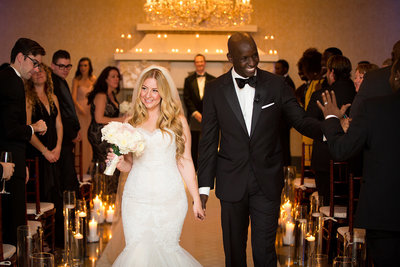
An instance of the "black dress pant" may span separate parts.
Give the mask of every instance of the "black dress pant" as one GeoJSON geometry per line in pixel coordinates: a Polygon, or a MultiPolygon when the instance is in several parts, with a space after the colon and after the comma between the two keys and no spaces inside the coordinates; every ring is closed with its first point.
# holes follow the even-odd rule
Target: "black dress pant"
{"type": "Polygon", "coordinates": [[[395,232],[396,231],[367,230],[366,233],[367,242],[367,246],[368,252],[373,261],[375,267],[382,267],[399,266],[400,244],[400,230],[395,232]]]}
{"type": "Polygon", "coordinates": [[[197,170],[197,166],[198,152],[199,143],[201,132],[202,131],[191,131],[191,140],[192,138],[191,147],[191,151],[193,162],[194,162],[195,170],[197,170]]]}
{"type": "Polygon", "coordinates": [[[60,183],[61,187],[61,192],[66,191],[75,191],[78,195],[79,185],[75,168],[75,156],[73,152],[75,144],[71,142],[69,143],[63,143],[60,155],[60,158],[58,162],[61,175],[60,174],[61,179],[60,183]]]}
{"type": "Polygon", "coordinates": [[[277,258],[275,248],[276,230],[278,225],[278,221],[280,204],[280,200],[274,201],[267,199],[253,176],[248,183],[248,189],[243,199],[237,202],[233,202],[221,201],[221,216],[225,257],[225,262],[227,267],[242,267],[247,266],[246,259],[246,249],[248,232],[249,218],[251,222],[251,239],[254,267],[261,267],[270,266],[277,267],[277,258]]]}
{"type": "Polygon", "coordinates": [[[3,194],[0,196],[2,199],[2,225],[3,243],[12,245],[16,246],[17,242],[17,227],[21,225],[26,225],[26,212],[25,189],[25,178],[12,176],[12,178],[5,183],[5,188],[7,192],[10,192],[10,194],[3,194]]]}

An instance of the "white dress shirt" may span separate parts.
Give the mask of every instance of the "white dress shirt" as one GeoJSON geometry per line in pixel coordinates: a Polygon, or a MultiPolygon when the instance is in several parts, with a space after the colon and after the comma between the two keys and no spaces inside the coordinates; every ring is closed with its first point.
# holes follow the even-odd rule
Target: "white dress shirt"
{"type": "MultiPolygon", "coordinates": [[[[251,127],[253,107],[255,92],[255,88],[250,86],[249,84],[245,84],[245,86],[241,89],[239,88],[235,79],[236,78],[246,79],[235,72],[237,71],[235,71],[233,67],[231,72],[235,89],[239,102],[245,122],[248,134],[249,136],[251,132],[251,127]]],[[[200,187],[199,189],[199,193],[202,194],[209,195],[210,189],[210,187],[200,187]]]]}

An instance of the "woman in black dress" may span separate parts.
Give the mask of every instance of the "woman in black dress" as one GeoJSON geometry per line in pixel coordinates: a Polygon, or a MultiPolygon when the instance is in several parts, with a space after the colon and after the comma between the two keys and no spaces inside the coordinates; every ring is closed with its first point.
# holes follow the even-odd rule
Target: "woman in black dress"
{"type": "MultiPolygon", "coordinates": [[[[100,171],[103,172],[105,168],[105,162],[108,150],[111,146],[106,142],[101,140],[101,129],[107,124],[112,121],[124,122],[127,118],[125,117],[119,117],[119,104],[116,98],[116,94],[120,91],[120,72],[116,67],[108,66],[103,70],[95,83],[92,91],[88,95],[88,103],[90,106],[91,122],[88,129],[88,140],[92,147],[93,154],[92,163],[98,162],[100,166],[100,171]]],[[[119,172],[115,171],[114,176],[106,178],[105,194],[110,195],[117,192],[119,172]]]]}
{"type": "Polygon", "coordinates": [[[59,168],[57,162],[60,158],[60,154],[63,134],[63,129],[59,107],[59,103],[57,98],[53,92],[53,83],[51,77],[51,70],[45,65],[41,63],[39,72],[33,74],[30,80],[28,80],[25,87],[26,99],[27,125],[33,123],[39,120],[45,121],[47,128],[46,134],[42,135],[36,133],[33,135],[27,148],[27,159],[39,158],[40,196],[41,201],[54,203],[56,210],[56,235],[57,243],[62,243],[63,233],[62,193],[60,186],[61,178],[59,168]]]}

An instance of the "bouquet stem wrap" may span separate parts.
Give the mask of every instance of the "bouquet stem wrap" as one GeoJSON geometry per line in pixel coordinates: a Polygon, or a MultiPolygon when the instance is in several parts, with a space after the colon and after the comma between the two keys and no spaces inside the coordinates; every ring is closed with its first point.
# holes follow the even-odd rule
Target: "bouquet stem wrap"
{"type": "Polygon", "coordinates": [[[112,176],[114,173],[117,165],[119,161],[119,156],[121,155],[117,146],[113,145],[112,146],[113,151],[116,156],[114,156],[112,160],[107,162],[106,168],[104,172],[105,175],[112,176]]]}
{"type": "Polygon", "coordinates": [[[143,151],[145,146],[145,142],[143,137],[133,126],[128,123],[111,122],[105,126],[101,129],[102,135],[101,141],[107,141],[112,146],[113,152],[116,156],[114,156],[111,160],[107,162],[107,166],[104,172],[105,175],[112,176],[114,172],[119,161],[119,156],[124,155],[129,153],[133,153],[137,156],[140,156],[143,151]]]}

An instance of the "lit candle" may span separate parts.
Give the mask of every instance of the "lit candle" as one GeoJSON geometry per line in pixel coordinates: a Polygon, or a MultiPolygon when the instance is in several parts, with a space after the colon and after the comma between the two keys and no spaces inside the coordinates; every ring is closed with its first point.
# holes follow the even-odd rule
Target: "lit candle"
{"type": "Polygon", "coordinates": [[[102,203],[99,210],[100,212],[98,219],[98,221],[100,224],[104,222],[105,218],[105,207],[102,203]]]}
{"type": "Polygon", "coordinates": [[[294,237],[293,233],[294,229],[294,223],[290,222],[288,222],[286,223],[286,227],[285,236],[283,238],[283,243],[287,245],[292,245],[294,242],[294,237]]]}
{"type": "Polygon", "coordinates": [[[108,223],[112,223],[114,214],[114,211],[110,205],[109,208],[107,211],[107,215],[106,220],[108,223]]]}
{"type": "Polygon", "coordinates": [[[92,240],[96,240],[98,236],[97,235],[97,222],[94,218],[90,221],[89,222],[89,238],[92,240]]]}
{"type": "Polygon", "coordinates": [[[96,195],[96,196],[93,200],[93,207],[95,211],[96,213],[98,209],[99,211],[101,204],[101,200],[100,200],[98,195],[96,195]]]}
{"type": "Polygon", "coordinates": [[[83,235],[80,233],[76,233],[74,236],[75,239],[83,239],[83,235]]]}
{"type": "Polygon", "coordinates": [[[315,237],[311,235],[306,237],[308,250],[308,257],[311,258],[314,253],[315,247],[315,237]]]}
{"type": "Polygon", "coordinates": [[[78,213],[78,216],[84,218],[82,217],[86,217],[87,216],[86,212],[82,211],[78,213]]]}
{"type": "Polygon", "coordinates": [[[288,216],[290,216],[291,212],[292,205],[289,201],[288,199],[283,206],[283,208],[288,216]]]}

